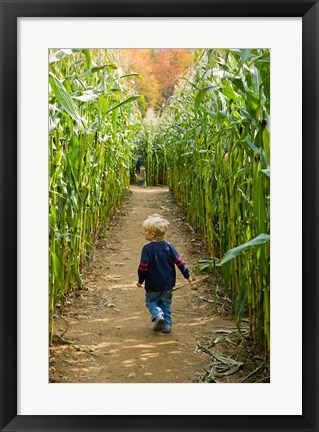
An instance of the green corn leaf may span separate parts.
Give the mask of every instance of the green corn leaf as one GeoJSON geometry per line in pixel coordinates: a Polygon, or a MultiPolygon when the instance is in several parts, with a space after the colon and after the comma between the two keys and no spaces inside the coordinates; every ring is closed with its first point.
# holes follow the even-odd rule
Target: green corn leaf
{"type": "Polygon", "coordinates": [[[240,254],[244,249],[248,247],[257,246],[265,243],[270,240],[270,235],[264,233],[257,236],[257,237],[250,241],[227,251],[223,258],[220,262],[215,265],[220,266],[231,260],[240,254]]]}
{"type": "Polygon", "coordinates": [[[195,111],[197,112],[202,101],[204,96],[204,94],[203,90],[200,90],[197,95],[195,99],[195,111]]]}
{"type": "Polygon", "coordinates": [[[71,118],[73,118],[81,129],[84,130],[84,121],[80,115],[75,104],[74,103],[70,95],[65,88],[58,78],[50,72],[49,75],[49,80],[52,90],[56,97],[58,101],[71,118]]]}
{"type": "Polygon", "coordinates": [[[241,52],[241,63],[243,64],[249,59],[250,55],[250,49],[242,49],[241,52]]]}
{"type": "Polygon", "coordinates": [[[195,99],[195,110],[198,111],[198,109],[203,99],[204,95],[206,91],[212,91],[217,90],[221,88],[220,86],[216,86],[210,85],[205,87],[201,89],[200,89],[195,99]]]}
{"type": "Polygon", "coordinates": [[[50,56],[49,60],[49,64],[56,62],[57,62],[62,58],[71,54],[72,52],[72,50],[66,49],[62,49],[55,52],[55,53],[50,56]]]}
{"type": "Polygon", "coordinates": [[[239,79],[234,79],[232,80],[234,85],[234,86],[244,94],[246,93],[246,89],[243,82],[239,79]]]}
{"type": "Polygon", "coordinates": [[[230,73],[220,69],[215,68],[208,72],[208,74],[216,77],[225,78],[234,78],[234,75],[230,73]]]}
{"type": "Polygon", "coordinates": [[[265,152],[268,162],[270,161],[270,134],[268,126],[267,125],[263,131],[262,135],[263,143],[265,151],[265,152]]]}
{"type": "Polygon", "coordinates": [[[91,54],[89,49],[84,49],[82,50],[86,58],[87,69],[90,70],[90,69],[92,65],[92,59],[91,54]]]}
{"type": "Polygon", "coordinates": [[[184,77],[182,77],[179,79],[187,81],[190,85],[191,83],[191,86],[199,90],[200,90],[200,89],[197,84],[192,82],[188,79],[184,77]]]}
{"type": "Polygon", "coordinates": [[[265,223],[265,200],[263,186],[263,176],[260,169],[260,165],[259,164],[257,175],[255,182],[253,194],[253,202],[254,212],[255,224],[257,233],[262,233],[266,230],[264,229],[265,223]]]}
{"type": "Polygon", "coordinates": [[[50,249],[50,253],[52,258],[53,269],[52,269],[54,273],[56,282],[60,289],[61,287],[62,289],[62,270],[61,263],[57,255],[51,250],[50,249]]]}
{"type": "Polygon", "coordinates": [[[101,66],[96,66],[91,68],[90,72],[93,73],[97,72],[106,68],[117,69],[118,69],[118,66],[114,63],[106,63],[108,64],[99,65],[101,66]]]}
{"type": "Polygon", "coordinates": [[[113,110],[112,115],[112,122],[113,132],[113,136],[115,137],[117,132],[117,128],[118,112],[118,108],[117,108],[113,110]]]}
{"type": "Polygon", "coordinates": [[[256,154],[259,155],[261,154],[261,159],[263,163],[263,165],[267,167],[269,164],[265,151],[263,151],[261,152],[260,148],[259,148],[248,138],[246,138],[246,142],[251,150],[256,154]]]}
{"type": "Polygon", "coordinates": [[[140,74],[136,73],[129,73],[131,74],[127,74],[120,76],[121,80],[123,78],[134,76],[136,76],[140,78],[142,77],[140,74]]]}
{"type": "Polygon", "coordinates": [[[134,100],[136,100],[139,96],[135,95],[137,96],[132,96],[116,105],[107,110],[105,113],[107,113],[125,104],[130,103],[134,100]]]}
{"type": "Polygon", "coordinates": [[[237,321],[240,323],[244,315],[247,303],[248,297],[248,289],[245,289],[245,288],[241,290],[238,296],[237,301],[235,307],[237,321]]]}
{"type": "MultiPolygon", "coordinates": [[[[240,96],[233,90],[231,86],[224,86],[221,91],[227,98],[227,99],[231,100],[238,100],[242,99],[241,96],[240,96]]],[[[240,121],[239,119],[238,121],[240,121]]]]}
{"type": "Polygon", "coordinates": [[[72,99],[81,100],[79,101],[85,102],[94,101],[98,99],[99,97],[100,96],[96,93],[91,92],[87,92],[82,95],[78,96],[72,96],[72,99]]]}
{"type": "Polygon", "coordinates": [[[261,171],[268,177],[270,178],[270,169],[262,169],[261,171]]]}

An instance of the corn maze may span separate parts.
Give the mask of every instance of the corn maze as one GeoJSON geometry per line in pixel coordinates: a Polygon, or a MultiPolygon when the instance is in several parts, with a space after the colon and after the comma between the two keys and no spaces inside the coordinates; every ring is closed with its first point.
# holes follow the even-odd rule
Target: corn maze
{"type": "Polygon", "coordinates": [[[178,203],[182,207],[189,222],[200,235],[212,259],[199,262],[198,269],[220,275],[223,289],[232,302],[232,312],[239,328],[243,319],[249,320],[250,336],[267,353],[270,349],[270,52],[266,49],[200,49],[195,51],[193,65],[184,75],[179,77],[174,93],[159,111],[156,124],[144,121],[141,111],[143,101],[134,84],[139,71],[123,71],[121,53],[114,50],[50,50],[49,61],[49,264],[50,271],[49,290],[50,331],[52,335],[52,317],[57,303],[63,299],[69,290],[82,286],[81,274],[83,267],[88,263],[90,250],[97,237],[105,235],[105,227],[121,204],[134,176],[135,154],[141,154],[145,172],[145,185],[167,185],[178,203]]]}

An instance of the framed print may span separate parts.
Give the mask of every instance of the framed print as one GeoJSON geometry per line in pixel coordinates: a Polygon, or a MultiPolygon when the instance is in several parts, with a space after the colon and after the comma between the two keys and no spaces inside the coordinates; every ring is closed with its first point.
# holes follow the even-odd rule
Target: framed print
{"type": "Polygon", "coordinates": [[[65,430],[110,431],[259,430],[318,431],[318,295],[317,259],[318,169],[318,96],[319,8],[318,1],[262,0],[153,1],[143,0],[41,2],[1,0],[1,261],[1,368],[0,421],[1,431],[65,430]],[[273,371],[270,384],[231,384],[210,386],[206,383],[196,384],[67,383],[49,383],[47,369],[47,256],[48,222],[47,207],[48,53],[50,48],[138,48],[152,47],[209,48],[213,46],[235,48],[234,43],[245,49],[250,44],[271,50],[272,132],[280,151],[272,148],[272,158],[275,175],[272,181],[272,261],[271,277],[275,287],[271,305],[273,315],[271,360],[273,371]],[[159,400],[154,400],[154,392],[160,395],[159,400]],[[278,49],[271,47],[277,41],[278,49]],[[272,41],[268,48],[267,37],[272,41]]]}

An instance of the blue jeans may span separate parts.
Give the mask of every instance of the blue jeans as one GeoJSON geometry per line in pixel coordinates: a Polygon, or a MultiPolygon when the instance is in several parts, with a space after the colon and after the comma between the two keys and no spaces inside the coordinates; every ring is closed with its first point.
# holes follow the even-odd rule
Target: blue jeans
{"type": "Polygon", "coordinates": [[[146,298],[145,299],[147,308],[148,308],[151,314],[151,319],[153,322],[158,314],[164,314],[164,320],[168,325],[172,325],[171,310],[172,299],[173,289],[167,289],[169,290],[155,291],[145,291],[146,298]]]}

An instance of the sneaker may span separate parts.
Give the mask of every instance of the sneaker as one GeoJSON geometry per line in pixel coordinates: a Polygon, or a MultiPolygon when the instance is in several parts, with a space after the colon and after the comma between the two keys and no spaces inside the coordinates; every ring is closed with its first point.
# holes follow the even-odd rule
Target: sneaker
{"type": "Polygon", "coordinates": [[[163,333],[170,333],[171,331],[171,326],[169,324],[165,323],[164,324],[162,330],[163,333]]]}
{"type": "Polygon", "coordinates": [[[162,314],[158,314],[160,315],[156,316],[154,323],[153,330],[157,332],[162,330],[164,323],[164,318],[162,314]]]}

